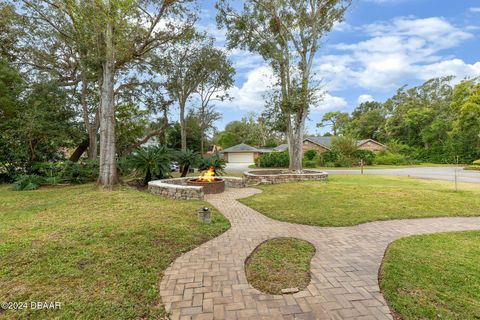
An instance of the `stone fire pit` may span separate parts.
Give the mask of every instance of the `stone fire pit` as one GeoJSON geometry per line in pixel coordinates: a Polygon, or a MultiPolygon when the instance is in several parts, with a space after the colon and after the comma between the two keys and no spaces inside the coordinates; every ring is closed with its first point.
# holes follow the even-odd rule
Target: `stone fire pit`
{"type": "Polygon", "coordinates": [[[206,194],[216,194],[224,192],[225,188],[225,180],[220,178],[214,178],[214,180],[212,181],[204,181],[197,179],[188,179],[186,182],[187,186],[199,186],[203,187],[203,193],[206,194]]]}
{"type": "Polygon", "coordinates": [[[230,188],[242,188],[246,186],[243,178],[236,177],[222,176],[223,184],[222,182],[216,183],[211,183],[207,185],[191,181],[189,180],[197,180],[190,177],[179,178],[175,178],[152,181],[148,182],[148,190],[153,194],[168,198],[187,200],[204,200],[204,195],[208,192],[205,192],[205,188],[221,185],[223,185],[223,190],[230,188]]]}

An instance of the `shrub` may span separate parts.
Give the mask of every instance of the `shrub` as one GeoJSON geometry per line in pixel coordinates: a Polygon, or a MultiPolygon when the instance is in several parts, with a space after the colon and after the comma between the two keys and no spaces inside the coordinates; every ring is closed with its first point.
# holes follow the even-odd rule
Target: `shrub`
{"type": "Polygon", "coordinates": [[[480,166],[480,159],[478,160],[473,161],[473,163],[471,164],[476,165],[480,166]]]}
{"type": "Polygon", "coordinates": [[[480,171],[480,165],[470,165],[472,166],[465,167],[464,170],[480,171]]]}
{"type": "Polygon", "coordinates": [[[61,173],[61,181],[65,183],[81,184],[89,182],[94,181],[98,178],[99,164],[95,161],[84,161],[78,162],[66,161],[62,163],[63,167],[61,173]]]}
{"type": "Polygon", "coordinates": [[[307,168],[315,168],[317,166],[317,162],[313,160],[306,160],[303,162],[303,166],[307,168]]]}
{"type": "Polygon", "coordinates": [[[35,174],[32,174],[28,175],[21,175],[17,176],[13,184],[12,189],[14,191],[18,191],[33,190],[38,189],[43,183],[44,185],[45,180],[43,177],[35,174]]]}
{"type": "Polygon", "coordinates": [[[320,154],[319,154],[312,160],[316,162],[316,166],[319,167],[324,166],[325,162],[323,156],[320,154]]]}
{"type": "Polygon", "coordinates": [[[349,159],[353,159],[353,157],[354,153],[358,150],[357,141],[354,137],[348,136],[340,136],[332,138],[332,150],[336,151],[337,152],[344,157],[349,159]]]}
{"type": "Polygon", "coordinates": [[[256,162],[257,166],[267,168],[271,167],[280,168],[284,168],[289,166],[289,156],[288,152],[270,152],[272,153],[267,153],[262,155],[256,159],[256,162]]]}
{"type": "Polygon", "coordinates": [[[340,157],[340,156],[339,152],[332,150],[330,150],[322,154],[323,161],[325,164],[328,163],[333,163],[337,161],[340,157]]]}
{"type": "Polygon", "coordinates": [[[375,153],[369,150],[358,150],[354,152],[353,156],[356,161],[357,159],[357,162],[363,161],[365,165],[372,165],[374,161],[375,157],[375,153]]]}
{"type": "Polygon", "coordinates": [[[304,159],[310,161],[314,160],[315,158],[318,154],[319,153],[315,150],[307,150],[304,154],[304,159]]]}
{"type": "Polygon", "coordinates": [[[185,177],[186,176],[188,172],[190,167],[198,164],[201,158],[201,156],[198,152],[188,149],[184,151],[181,150],[176,153],[175,158],[180,166],[182,171],[181,173],[181,177],[185,177]]]}
{"type": "Polygon", "coordinates": [[[95,181],[98,176],[99,165],[97,161],[82,161],[80,162],[65,161],[61,162],[45,162],[35,163],[32,167],[32,172],[45,178],[45,184],[71,183],[76,184],[80,184],[95,181]]]}
{"type": "Polygon", "coordinates": [[[213,167],[216,175],[221,175],[225,173],[224,169],[226,164],[224,159],[220,158],[219,156],[215,155],[215,156],[203,158],[200,162],[199,168],[197,168],[201,171],[204,171],[210,169],[208,168],[213,167]]]}
{"type": "Polygon", "coordinates": [[[353,163],[351,159],[342,156],[334,162],[334,166],[337,167],[352,167],[353,165],[353,163]]]}
{"type": "Polygon", "coordinates": [[[405,156],[401,154],[395,153],[390,153],[389,152],[385,153],[379,154],[375,156],[375,164],[382,165],[400,165],[407,164],[408,162],[405,156]]]}
{"type": "Polygon", "coordinates": [[[324,166],[330,168],[331,168],[335,167],[335,163],[333,162],[325,162],[324,166]]]}
{"type": "Polygon", "coordinates": [[[170,149],[169,149],[162,146],[158,147],[140,148],[133,151],[128,160],[130,167],[133,168],[136,173],[142,176],[144,185],[146,185],[153,179],[161,179],[169,177],[171,171],[170,166],[172,157],[172,153],[170,149]]]}
{"type": "Polygon", "coordinates": [[[25,174],[25,170],[23,166],[8,162],[3,162],[5,163],[0,163],[0,183],[10,183],[14,181],[18,175],[23,174],[25,174]]]}

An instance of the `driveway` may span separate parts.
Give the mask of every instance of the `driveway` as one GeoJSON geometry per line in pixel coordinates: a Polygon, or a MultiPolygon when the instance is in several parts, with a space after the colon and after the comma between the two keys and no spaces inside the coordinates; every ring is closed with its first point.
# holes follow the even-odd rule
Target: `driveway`
{"type": "MultiPolygon", "coordinates": [[[[476,171],[469,171],[463,170],[463,167],[414,167],[412,168],[390,169],[365,169],[363,173],[368,174],[391,175],[400,176],[408,176],[427,179],[455,181],[455,174],[459,182],[480,183],[480,172],[476,171]]],[[[330,174],[360,174],[360,170],[325,170],[330,174]]]]}
{"type": "Polygon", "coordinates": [[[229,173],[233,172],[237,173],[241,172],[242,173],[249,170],[249,166],[253,164],[254,163],[227,163],[225,169],[226,172],[229,173]]]}

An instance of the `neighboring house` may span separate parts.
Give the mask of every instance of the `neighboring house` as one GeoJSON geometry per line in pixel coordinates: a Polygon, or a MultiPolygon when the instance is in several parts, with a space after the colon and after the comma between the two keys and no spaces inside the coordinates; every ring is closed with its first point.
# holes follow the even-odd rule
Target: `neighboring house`
{"type": "Polygon", "coordinates": [[[267,153],[272,151],[272,149],[263,149],[257,148],[244,144],[241,144],[222,150],[224,157],[225,161],[232,163],[246,163],[253,164],[256,158],[262,154],[267,153]]]}
{"type": "Polygon", "coordinates": [[[221,151],[221,147],[216,145],[211,145],[209,146],[208,146],[207,150],[206,155],[213,155],[219,153],[221,151]]]}
{"type": "Polygon", "coordinates": [[[151,137],[148,141],[142,144],[141,147],[149,148],[150,147],[158,147],[160,145],[158,137],[151,137]]]}
{"type": "MultiPolygon", "coordinates": [[[[303,144],[303,148],[304,152],[308,150],[315,150],[319,152],[319,153],[323,153],[330,150],[332,145],[332,141],[334,137],[329,136],[327,137],[309,137],[305,138],[303,144]]],[[[359,150],[367,150],[375,152],[379,152],[386,151],[387,147],[384,145],[372,139],[357,140],[357,145],[359,150]]]]}
{"type": "Polygon", "coordinates": [[[282,144],[278,146],[272,149],[274,150],[272,151],[283,152],[288,150],[288,144],[282,144]]]}
{"type": "Polygon", "coordinates": [[[383,152],[387,150],[387,147],[379,142],[372,139],[366,139],[362,140],[358,140],[357,144],[360,150],[369,150],[375,152],[383,152]]]}

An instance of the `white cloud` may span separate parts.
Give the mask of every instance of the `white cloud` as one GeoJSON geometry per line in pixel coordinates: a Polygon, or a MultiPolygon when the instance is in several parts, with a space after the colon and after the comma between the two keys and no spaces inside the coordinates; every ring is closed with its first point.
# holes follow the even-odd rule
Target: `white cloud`
{"type": "Polygon", "coordinates": [[[425,80],[437,76],[454,75],[460,77],[480,75],[479,63],[468,64],[459,59],[442,56],[442,50],[456,47],[466,40],[472,38],[473,34],[464,31],[454,26],[444,19],[436,17],[423,19],[417,19],[409,17],[400,17],[386,23],[369,24],[363,27],[363,32],[370,38],[356,43],[342,43],[332,46],[342,53],[323,57],[316,61],[316,72],[325,78],[330,90],[344,89],[352,86],[356,86],[371,90],[392,90],[411,79],[425,80]]]}
{"type": "Polygon", "coordinates": [[[263,109],[265,104],[264,99],[264,95],[269,91],[274,81],[273,71],[267,66],[259,66],[246,74],[246,80],[241,87],[234,86],[233,88],[229,90],[229,94],[233,97],[233,101],[226,101],[218,103],[218,106],[224,108],[234,108],[239,110],[261,112],[263,109]]]}
{"type": "Polygon", "coordinates": [[[362,94],[364,95],[360,95],[357,100],[358,104],[365,103],[363,102],[375,101],[375,100],[371,95],[367,94],[362,94]]]}
{"type": "Polygon", "coordinates": [[[328,110],[340,110],[348,106],[348,104],[346,100],[342,97],[332,96],[331,94],[327,93],[323,95],[323,99],[315,106],[311,107],[312,112],[322,112],[328,110]]]}
{"type": "Polygon", "coordinates": [[[472,7],[471,9],[470,7],[470,12],[476,13],[480,13],[480,7],[472,7]]]}

